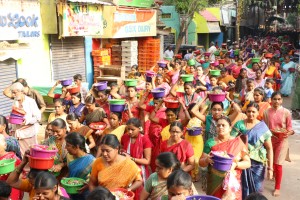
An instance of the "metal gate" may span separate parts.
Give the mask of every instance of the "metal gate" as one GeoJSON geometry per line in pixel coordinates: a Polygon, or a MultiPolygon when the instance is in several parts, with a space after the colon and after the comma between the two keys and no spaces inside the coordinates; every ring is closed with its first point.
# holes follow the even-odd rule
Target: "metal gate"
{"type": "Polygon", "coordinates": [[[72,78],[76,74],[81,74],[83,78],[83,81],[86,81],[86,69],[85,60],[84,41],[84,37],[67,37],[59,40],[57,35],[51,35],[50,41],[52,58],[53,74],[53,80],[60,80],[68,78],[72,78]]]}
{"type": "Polygon", "coordinates": [[[7,97],[3,95],[3,90],[7,87],[12,84],[12,81],[16,80],[17,76],[16,69],[16,61],[12,59],[9,59],[2,62],[0,62],[0,114],[6,116],[11,112],[12,100],[7,97]]]}

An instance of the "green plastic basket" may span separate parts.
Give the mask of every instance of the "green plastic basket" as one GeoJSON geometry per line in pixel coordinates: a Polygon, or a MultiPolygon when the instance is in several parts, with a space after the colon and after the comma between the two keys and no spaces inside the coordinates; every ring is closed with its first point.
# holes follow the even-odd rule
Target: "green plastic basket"
{"type": "Polygon", "coordinates": [[[85,180],[80,178],[72,177],[68,178],[63,178],[61,181],[61,183],[63,187],[69,195],[70,194],[77,194],[79,189],[80,189],[84,186],[85,182],[85,180]],[[77,184],[71,184],[70,181],[78,181],[81,183],[77,184]]]}
{"type": "Polygon", "coordinates": [[[194,78],[192,74],[184,74],[180,76],[184,82],[192,82],[194,78]]]}
{"type": "Polygon", "coordinates": [[[214,54],[215,56],[219,56],[220,55],[220,51],[215,51],[214,54]]]}
{"type": "Polygon", "coordinates": [[[238,56],[240,51],[241,50],[237,49],[235,50],[234,51],[234,55],[237,56],[238,56]]]}
{"type": "Polygon", "coordinates": [[[221,73],[220,72],[222,71],[218,70],[210,70],[209,73],[214,76],[220,76],[221,73]]]}
{"type": "Polygon", "coordinates": [[[5,160],[1,160],[0,163],[0,173],[1,175],[10,173],[10,172],[14,171],[15,167],[15,165],[16,159],[3,159],[5,160]]]}
{"type": "Polygon", "coordinates": [[[254,63],[259,63],[260,62],[260,58],[252,58],[251,62],[254,63]]]}
{"type": "Polygon", "coordinates": [[[124,79],[125,85],[125,86],[129,87],[133,87],[137,86],[137,80],[135,79],[126,79],[125,81],[124,79]]]}
{"type": "Polygon", "coordinates": [[[124,99],[112,99],[107,101],[109,101],[109,104],[114,105],[124,105],[126,100],[124,99]]]}
{"type": "Polygon", "coordinates": [[[194,59],[190,59],[189,61],[188,59],[188,65],[191,66],[195,66],[196,65],[196,61],[194,59]]]}
{"type": "Polygon", "coordinates": [[[164,57],[164,60],[171,61],[172,61],[172,58],[170,58],[164,57]]]}

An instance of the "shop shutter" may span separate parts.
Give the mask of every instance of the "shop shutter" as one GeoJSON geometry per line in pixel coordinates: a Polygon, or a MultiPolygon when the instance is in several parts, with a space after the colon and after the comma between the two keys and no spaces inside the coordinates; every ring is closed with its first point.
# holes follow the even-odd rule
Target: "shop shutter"
{"type": "Polygon", "coordinates": [[[16,73],[16,61],[12,59],[10,59],[2,62],[0,62],[0,114],[6,116],[8,116],[11,110],[11,108],[13,101],[5,96],[3,95],[3,91],[7,86],[11,85],[12,81],[13,81],[17,78],[16,73]]]}
{"type": "Polygon", "coordinates": [[[67,37],[59,40],[57,35],[51,35],[51,50],[52,56],[53,76],[54,80],[60,80],[68,78],[72,78],[76,74],[81,74],[83,78],[83,81],[86,81],[86,73],[85,60],[84,41],[84,37],[67,37]]]}

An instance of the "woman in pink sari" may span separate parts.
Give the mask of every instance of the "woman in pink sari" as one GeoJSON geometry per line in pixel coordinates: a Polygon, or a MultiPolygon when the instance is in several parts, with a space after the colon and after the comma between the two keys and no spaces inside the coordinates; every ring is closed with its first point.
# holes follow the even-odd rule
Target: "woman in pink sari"
{"type": "Polygon", "coordinates": [[[289,150],[288,137],[294,134],[292,127],[292,119],[290,111],[287,109],[282,107],[282,95],[278,92],[274,92],[271,97],[272,107],[266,110],[264,114],[264,120],[273,134],[272,138],[272,142],[274,157],[274,162],[273,166],[275,181],[275,189],[273,193],[274,196],[280,196],[280,191],[282,176],[282,166],[285,161],[291,161],[289,158],[289,150]]]}
{"type": "MultiPolygon", "coordinates": [[[[152,145],[148,137],[141,134],[141,131],[142,125],[140,120],[136,118],[132,118],[128,120],[126,124],[127,134],[124,134],[121,139],[121,144],[123,153],[128,157],[129,157],[140,167],[142,176],[144,181],[146,181],[150,174],[149,170],[149,166],[151,158],[151,151],[152,145]]],[[[141,187],[135,191],[135,199],[139,200],[139,196],[141,191],[142,191],[143,187],[141,187]]]]}
{"type": "MultiPolygon", "coordinates": [[[[15,166],[18,166],[21,162],[21,161],[16,155],[14,152],[7,152],[5,151],[7,143],[6,145],[6,141],[5,138],[1,133],[0,136],[0,160],[11,159],[16,159],[15,166]]],[[[18,200],[23,198],[23,192],[14,188],[13,187],[10,195],[10,199],[13,200],[18,200]]],[[[6,181],[8,177],[8,174],[2,174],[4,175],[0,175],[0,180],[2,181],[6,181]]],[[[0,124],[0,128],[1,130],[1,126],[0,124]]]]}

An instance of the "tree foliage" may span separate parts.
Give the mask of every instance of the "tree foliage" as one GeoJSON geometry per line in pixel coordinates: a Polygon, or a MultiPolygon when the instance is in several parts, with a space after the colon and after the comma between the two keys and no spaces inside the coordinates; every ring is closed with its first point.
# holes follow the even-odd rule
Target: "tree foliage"
{"type": "Polygon", "coordinates": [[[221,1],[222,0],[164,0],[164,5],[171,5],[175,6],[176,11],[181,15],[180,20],[180,32],[177,39],[175,53],[177,53],[182,43],[183,39],[186,34],[186,32],[194,16],[194,13],[202,10],[209,6],[211,7],[212,5],[221,1]]]}

